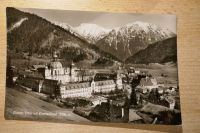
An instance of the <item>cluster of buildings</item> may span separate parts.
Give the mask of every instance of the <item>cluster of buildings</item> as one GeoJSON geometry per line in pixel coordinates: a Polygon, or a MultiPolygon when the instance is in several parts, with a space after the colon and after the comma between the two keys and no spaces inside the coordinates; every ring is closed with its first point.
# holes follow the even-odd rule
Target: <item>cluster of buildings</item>
{"type": "MultiPolygon", "coordinates": [[[[164,84],[158,84],[156,79],[152,77],[148,77],[148,76],[146,77],[141,79],[137,87],[136,86],[136,90],[144,96],[148,96],[148,94],[152,91],[157,91],[159,93],[160,99],[161,100],[160,104],[165,106],[171,109],[174,109],[175,107],[176,100],[174,99],[172,95],[173,95],[177,92],[176,91],[174,87],[164,87],[164,84]]],[[[137,97],[137,101],[139,101],[140,97],[140,95],[135,96],[137,97]]]]}
{"type": "Polygon", "coordinates": [[[90,76],[84,76],[84,79],[82,75],[80,75],[80,70],[77,68],[75,66],[73,62],[70,65],[70,67],[66,67],[66,68],[62,66],[61,62],[58,61],[56,53],[54,53],[53,56],[53,60],[47,65],[35,65],[35,68],[41,73],[44,78],[45,79],[54,80],[58,81],[62,83],[79,82],[83,81],[83,80],[89,80],[90,76]]]}
{"type": "Polygon", "coordinates": [[[84,78],[80,73],[73,63],[68,68],[64,68],[61,63],[61,62],[58,61],[57,56],[55,53],[53,56],[53,60],[48,64],[50,65],[43,65],[36,67],[38,72],[42,75],[41,77],[25,76],[19,80],[19,83],[24,86],[31,88],[35,91],[52,95],[58,95],[62,98],[85,97],[91,97],[93,93],[98,92],[108,92],[113,91],[116,89],[122,89],[123,87],[122,80],[119,74],[115,74],[114,78],[108,79],[99,80],[95,80],[95,75],[84,75],[84,78]]]}
{"type": "Polygon", "coordinates": [[[13,80],[18,84],[31,89],[36,92],[43,93],[57,97],[64,98],[81,98],[86,99],[91,102],[90,106],[79,106],[74,108],[74,112],[82,116],[94,121],[101,121],[122,122],[145,123],[144,120],[149,115],[144,113],[145,117],[143,119],[141,112],[129,106],[130,98],[133,89],[129,80],[131,79],[135,79],[132,81],[136,81],[136,87],[135,85],[137,104],[139,105],[141,104],[145,106],[145,103],[149,102],[153,105],[159,105],[159,107],[165,108],[167,107],[172,110],[175,109],[176,101],[173,96],[174,93],[176,93],[176,88],[172,87],[167,89],[163,84],[158,84],[156,78],[147,75],[138,70],[134,70],[134,68],[130,68],[127,72],[116,73],[96,72],[88,72],[88,74],[82,73],[81,70],[76,67],[74,63],[71,63],[69,67],[63,67],[61,62],[57,59],[57,55],[53,53],[53,58],[51,62],[47,65],[33,65],[32,73],[28,74],[20,73],[21,76],[18,75],[18,78],[14,77],[13,80]],[[119,90],[123,90],[125,89],[129,97],[118,97],[113,99],[109,97],[117,94],[112,95],[111,91],[119,90]],[[153,99],[149,98],[150,93],[155,91],[159,93],[159,103],[153,99]]]}
{"type": "MultiPolygon", "coordinates": [[[[81,70],[75,67],[74,63],[71,63],[69,67],[63,67],[61,63],[57,58],[57,56],[54,52],[52,61],[47,65],[34,65],[33,67],[36,72],[31,75],[26,74],[21,78],[20,76],[17,81],[21,85],[30,88],[35,91],[41,93],[50,94],[48,95],[58,96],[62,98],[81,98],[79,97],[87,98],[91,98],[96,93],[108,93],[117,89],[121,90],[128,87],[124,87],[122,77],[121,79],[121,74],[117,73],[95,73],[87,75],[82,75],[81,70]]],[[[165,87],[161,84],[158,84],[156,79],[152,77],[147,76],[140,79],[139,83],[136,87],[137,92],[141,93],[143,95],[147,94],[156,88],[161,96],[163,100],[165,105],[172,109],[173,109],[175,105],[175,101],[173,98],[162,95],[164,92],[171,93],[175,92],[174,88],[170,89],[162,89],[165,87]]],[[[132,67],[128,72],[128,77],[137,77],[137,74],[140,74],[140,71],[135,72],[135,71],[132,67]]],[[[131,95],[132,89],[131,87],[127,89],[131,95]]],[[[137,96],[138,102],[140,98],[137,94],[137,96]]]]}

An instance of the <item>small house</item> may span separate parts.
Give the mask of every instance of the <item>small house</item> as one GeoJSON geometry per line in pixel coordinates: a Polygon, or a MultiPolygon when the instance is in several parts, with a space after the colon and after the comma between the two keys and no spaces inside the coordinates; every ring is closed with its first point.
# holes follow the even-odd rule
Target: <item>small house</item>
{"type": "Polygon", "coordinates": [[[149,92],[154,88],[158,88],[157,80],[155,78],[145,77],[147,78],[142,78],[140,81],[139,86],[138,84],[137,88],[140,92],[145,93],[149,92]]]}

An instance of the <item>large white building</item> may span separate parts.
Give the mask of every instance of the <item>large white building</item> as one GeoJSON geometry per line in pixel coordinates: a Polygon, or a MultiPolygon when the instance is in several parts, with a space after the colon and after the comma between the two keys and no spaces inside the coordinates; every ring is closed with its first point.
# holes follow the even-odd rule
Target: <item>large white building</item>
{"type": "Polygon", "coordinates": [[[73,62],[71,63],[70,67],[66,68],[65,69],[59,61],[58,62],[57,56],[54,52],[53,59],[48,66],[45,67],[44,74],[43,74],[45,79],[56,80],[62,82],[62,83],[77,82],[82,80],[81,77],[80,75],[79,77],[79,73],[80,72],[76,71],[76,69],[73,62]]]}
{"type": "Polygon", "coordinates": [[[53,59],[49,65],[45,66],[40,72],[42,72],[43,78],[32,78],[28,77],[23,79],[22,82],[24,85],[29,87],[36,91],[52,95],[53,94],[58,95],[58,91],[56,90],[59,90],[60,95],[62,98],[73,97],[88,97],[92,96],[93,93],[98,92],[108,92],[112,91],[116,89],[122,89],[123,87],[122,80],[119,74],[114,74],[116,78],[113,77],[109,79],[105,79],[100,81],[95,81],[94,79],[94,75],[85,76],[87,77],[87,78],[83,80],[83,76],[81,74],[80,76],[80,71],[76,71],[76,67],[75,69],[73,62],[69,68],[64,68],[57,58],[57,56],[54,52],[53,59]],[[92,78],[93,76],[93,80],[89,80],[89,78],[92,78]]]}
{"type": "Polygon", "coordinates": [[[117,75],[117,79],[113,80],[95,81],[94,80],[91,82],[78,83],[66,84],[60,84],[60,94],[62,98],[75,97],[91,97],[93,93],[98,92],[107,92],[114,91],[116,89],[121,89],[123,88],[122,79],[118,76],[117,75]]]}

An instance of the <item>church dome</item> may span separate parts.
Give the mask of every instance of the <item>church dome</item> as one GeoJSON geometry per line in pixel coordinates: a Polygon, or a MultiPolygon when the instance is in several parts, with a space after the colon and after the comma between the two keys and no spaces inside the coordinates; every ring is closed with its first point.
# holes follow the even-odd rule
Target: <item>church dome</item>
{"type": "Polygon", "coordinates": [[[55,69],[62,68],[62,64],[58,61],[52,61],[49,66],[51,69],[55,69]]]}

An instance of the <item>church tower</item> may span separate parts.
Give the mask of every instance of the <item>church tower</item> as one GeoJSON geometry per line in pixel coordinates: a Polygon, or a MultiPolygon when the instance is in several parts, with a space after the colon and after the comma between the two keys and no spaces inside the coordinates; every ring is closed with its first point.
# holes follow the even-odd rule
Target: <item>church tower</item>
{"type": "Polygon", "coordinates": [[[58,57],[56,52],[55,51],[52,55],[52,59],[48,66],[48,67],[45,68],[45,78],[50,79],[56,80],[60,80],[64,81],[63,77],[62,77],[64,74],[64,69],[61,63],[60,61],[59,63],[58,57]]]}
{"type": "Polygon", "coordinates": [[[117,73],[116,82],[116,86],[118,89],[122,89],[123,88],[122,79],[119,73],[117,73]]]}
{"type": "Polygon", "coordinates": [[[92,94],[96,92],[95,87],[95,85],[94,76],[91,82],[91,88],[92,94]]]}
{"type": "Polygon", "coordinates": [[[75,78],[75,69],[73,61],[72,62],[70,65],[70,76],[71,82],[74,82],[75,78]]]}
{"type": "Polygon", "coordinates": [[[56,51],[54,51],[53,54],[53,61],[57,61],[58,56],[57,55],[56,51]]]}

